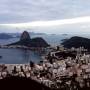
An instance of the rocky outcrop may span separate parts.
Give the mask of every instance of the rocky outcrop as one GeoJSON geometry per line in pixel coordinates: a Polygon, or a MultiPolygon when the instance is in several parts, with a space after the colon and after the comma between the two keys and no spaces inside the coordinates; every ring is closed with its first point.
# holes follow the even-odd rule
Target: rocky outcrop
{"type": "Polygon", "coordinates": [[[20,41],[25,40],[30,40],[30,36],[28,32],[26,31],[24,31],[21,36],[20,41]]]}
{"type": "Polygon", "coordinates": [[[17,42],[10,44],[9,43],[9,47],[11,45],[21,45],[22,47],[22,45],[30,47],[48,47],[49,45],[43,38],[39,37],[31,39],[28,32],[26,31],[24,31],[21,36],[20,40],[17,42]]]}

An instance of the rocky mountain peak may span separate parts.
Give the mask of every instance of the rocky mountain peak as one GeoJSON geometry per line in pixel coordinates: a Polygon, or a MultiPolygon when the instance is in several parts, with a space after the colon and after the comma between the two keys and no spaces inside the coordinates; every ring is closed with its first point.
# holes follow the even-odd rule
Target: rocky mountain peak
{"type": "Polygon", "coordinates": [[[30,40],[31,39],[29,33],[26,31],[24,31],[21,36],[20,41],[25,40],[30,40]]]}

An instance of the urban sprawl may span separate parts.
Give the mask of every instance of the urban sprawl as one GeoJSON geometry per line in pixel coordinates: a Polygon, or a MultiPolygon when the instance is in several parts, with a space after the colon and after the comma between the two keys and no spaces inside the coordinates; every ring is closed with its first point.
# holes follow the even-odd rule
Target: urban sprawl
{"type": "Polygon", "coordinates": [[[44,59],[37,64],[31,61],[27,64],[16,64],[18,65],[10,64],[1,64],[0,67],[0,79],[2,79],[6,77],[15,76],[30,78],[34,80],[39,83],[41,83],[53,89],[55,88],[56,89],[73,90],[77,90],[81,88],[90,88],[90,54],[88,50],[83,48],[84,47],[76,48],[67,49],[61,46],[58,46],[54,48],[48,48],[48,53],[45,55],[41,57],[44,59]]]}

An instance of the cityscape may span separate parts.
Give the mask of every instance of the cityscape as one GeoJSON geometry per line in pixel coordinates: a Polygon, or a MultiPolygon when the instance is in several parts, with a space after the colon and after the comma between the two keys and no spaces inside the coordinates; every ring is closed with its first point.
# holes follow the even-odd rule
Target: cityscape
{"type": "Polygon", "coordinates": [[[0,3],[0,90],[2,87],[2,90],[5,88],[8,89],[20,89],[22,88],[26,90],[28,89],[33,90],[86,90],[84,89],[89,90],[90,88],[90,1],[88,0],[87,1],[83,0],[68,0],[70,1],[62,0],[10,0],[1,0],[0,3]]]}

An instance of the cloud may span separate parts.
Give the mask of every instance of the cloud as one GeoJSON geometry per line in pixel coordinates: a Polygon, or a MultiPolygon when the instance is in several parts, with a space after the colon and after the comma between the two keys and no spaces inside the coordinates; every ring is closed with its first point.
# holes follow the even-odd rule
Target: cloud
{"type": "Polygon", "coordinates": [[[27,30],[31,31],[42,32],[52,33],[67,32],[86,32],[90,32],[89,30],[90,28],[90,21],[89,23],[90,17],[90,0],[0,0],[0,23],[4,25],[0,25],[0,32],[16,32],[20,31],[20,32],[27,29],[27,30]],[[6,24],[10,24],[9,25],[5,25],[6,24]]]}
{"type": "Polygon", "coordinates": [[[70,19],[56,20],[41,21],[37,21],[24,23],[18,23],[4,24],[0,24],[0,28],[13,29],[17,31],[19,31],[17,30],[21,31],[25,30],[32,31],[30,30],[38,32],[53,33],[57,33],[55,34],[60,33],[78,33],[79,31],[79,33],[83,32],[81,33],[90,32],[89,30],[90,28],[90,16],[85,16],[87,17],[79,17],[70,19]]]}
{"type": "Polygon", "coordinates": [[[63,0],[1,0],[0,3],[0,23],[11,23],[20,22],[18,23],[23,22],[36,21],[43,20],[54,20],[61,19],[72,18],[82,16],[89,16],[90,14],[90,0],[63,0]]]}
{"type": "Polygon", "coordinates": [[[18,23],[4,24],[0,24],[2,26],[13,27],[24,28],[37,27],[48,27],[52,26],[50,27],[55,26],[68,25],[77,24],[79,24],[82,23],[80,24],[85,23],[90,23],[90,16],[85,16],[87,17],[80,17],[68,19],[58,20],[44,21],[38,21],[23,23],[18,23]]]}

